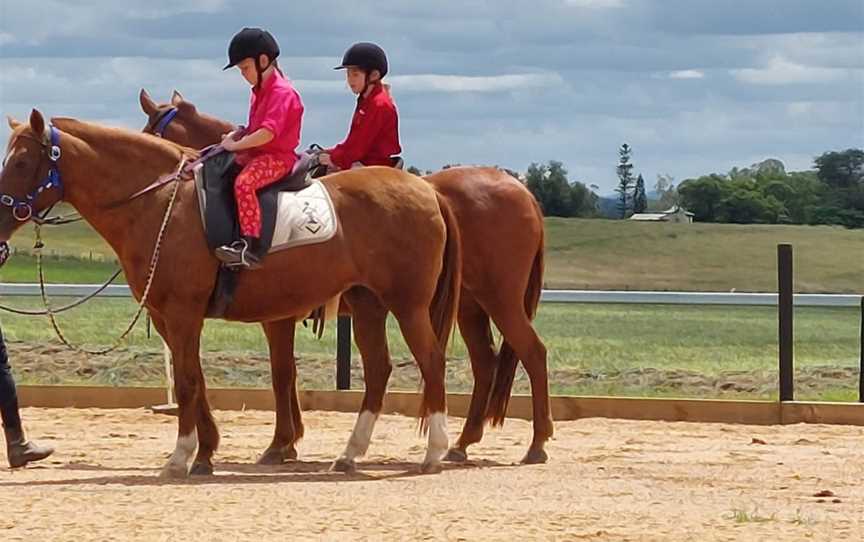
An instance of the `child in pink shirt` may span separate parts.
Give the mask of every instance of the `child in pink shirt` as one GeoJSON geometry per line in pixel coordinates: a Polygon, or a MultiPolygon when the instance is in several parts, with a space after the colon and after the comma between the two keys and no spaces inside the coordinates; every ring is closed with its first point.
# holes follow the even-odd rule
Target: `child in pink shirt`
{"type": "Polygon", "coordinates": [[[229,63],[224,69],[237,66],[248,83],[253,86],[247,127],[242,133],[232,132],[223,139],[222,146],[225,150],[236,153],[236,161],[244,167],[235,182],[235,192],[241,236],[240,240],[216,249],[216,256],[230,266],[253,268],[260,267],[260,259],[253,247],[261,235],[261,216],[257,191],[277,181],[291,172],[298,156],[295,150],[299,144],[304,107],[299,94],[278,68],[276,60],[279,54],[278,44],[269,32],[255,28],[245,28],[233,38],[229,48],[229,63]]]}

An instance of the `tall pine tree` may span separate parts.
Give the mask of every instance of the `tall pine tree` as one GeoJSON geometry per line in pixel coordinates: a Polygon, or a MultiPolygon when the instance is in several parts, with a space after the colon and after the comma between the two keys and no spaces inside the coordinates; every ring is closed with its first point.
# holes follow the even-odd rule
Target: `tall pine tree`
{"type": "Polygon", "coordinates": [[[624,143],[619,150],[619,163],[617,167],[617,174],[619,178],[619,184],[615,191],[618,193],[618,209],[622,219],[627,217],[628,212],[632,206],[631,193],[633,184],[632,171],[633,166],[630,162],[631,148],[628,144],[624,143]]]}
{"type": "Polygon", "coordinates": [[[633,198],[633,209],[634,213],[642,213],[646,211],[648,203],[644,180],[641,174],[639,174],[635,186],[633,198]]]}

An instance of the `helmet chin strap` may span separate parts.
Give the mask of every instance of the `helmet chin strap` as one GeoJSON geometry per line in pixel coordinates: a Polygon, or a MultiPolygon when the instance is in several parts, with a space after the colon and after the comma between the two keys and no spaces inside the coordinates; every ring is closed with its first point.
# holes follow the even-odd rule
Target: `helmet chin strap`
{"type": "Polygon", "coordinates": [[[262,67],[260,61],[260,55],[255,57],[255,63],[257,75],[256,85],[255,86],[255,90],[260,90],[262,84],[263,74],[265,70],[262,67]]]}
{"type": "Polygon", "coordinates": [[[275,59],[269,62],[266,68],[262,67],[260,63],[260,56],[255,58],[255,62],[257,75],[257,79],[255,87],[256,90],[260,90],[261,86],[263,83],[263,76],[266,71],[272,67],[273,69],[278,71],[282,73],[278,65],[278,60],[275,59]]]}
{"type": "Polygon", "coordinates": [[[380,78],[370,82],[370,73],[364,71],[364,86],[363,90],[360,94],[361,98],[365,97],[370,88],[375,84],[380,83],[381,79],[380,78]]]}

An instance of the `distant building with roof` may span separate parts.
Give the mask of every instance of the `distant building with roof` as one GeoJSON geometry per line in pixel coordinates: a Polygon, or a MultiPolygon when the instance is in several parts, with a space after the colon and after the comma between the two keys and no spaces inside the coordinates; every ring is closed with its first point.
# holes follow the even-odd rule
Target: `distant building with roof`
{"type": "Polygon", "coordinates": [[[681,207],[677,205],[666,211],[657,213],[637,213],[632,215],[629,219],[638,221],[657,222],[682,223],[686,224],[694,222],[694,214],[685,210],[681,207]]]}

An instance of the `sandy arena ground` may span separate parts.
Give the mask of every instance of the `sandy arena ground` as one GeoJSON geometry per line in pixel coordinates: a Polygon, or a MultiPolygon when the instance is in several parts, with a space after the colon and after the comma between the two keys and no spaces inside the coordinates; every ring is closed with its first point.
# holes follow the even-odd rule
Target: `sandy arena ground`
{"type": "MultiPolygon", "coordinates": [[[[252,464],[271,439],[272,412],[216,412],[223,438],[214,477],[176,482],[157,479],[158,470],[174,447],[176,419],[138,410],[26,409],[23,415],[31,436],[57,444],[57,454],[42,465],[16,471],[0,470],[0,540],[383,540],[709,540],[864,540],[864,427],[803,425],[767,427],[590,419],[557,423],[555,440],[547,447],[552,460],[546,466],[516,466],[529,441],[530,424],[510,419],[504,430],[489,432],[483,443],[472,448],[473,464],[450,467],[441,475],[418,476],[413,473],[424,448],[413,419],[385,415],[378,423],[369,455],[353,476],[327,472],[331,460],[341,451],[355,419],[349,414],[306,412],[307,436],[300,446],[301,461],[279,467],[259,467],[252,464]]],[[[462,420],[449,419],[451,437],[456,436],[462,420]]]]}

